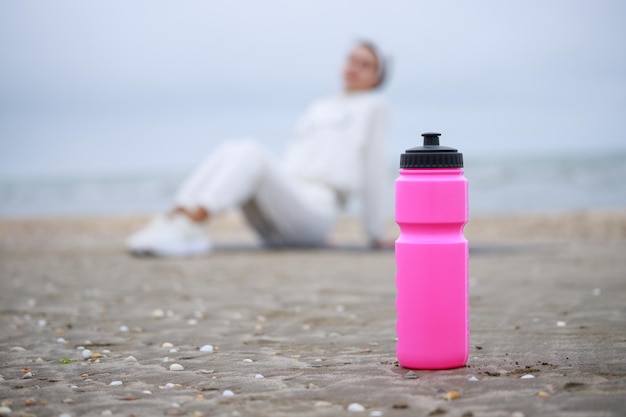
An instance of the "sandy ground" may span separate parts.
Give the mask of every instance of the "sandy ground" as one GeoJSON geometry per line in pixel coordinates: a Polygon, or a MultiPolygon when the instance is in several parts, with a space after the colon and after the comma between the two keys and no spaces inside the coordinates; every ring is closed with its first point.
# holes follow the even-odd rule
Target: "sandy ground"
{"type": "MultiPolygon", "coordinates": [[[[417,371],[411,374],[397,366],[395,357],[394,260],[392,251],[367,251],[353,219],[342,219],[335,235],[337,250],[265,250],[255,247],[255,241],[236,215],[224,216],[209,228],[219,249],[210,256],[182,260],[140,259],[126,255],[120,242],[146,219],[137,217],[1,220],[0,227],[0,395],[5,414],[15,416],[344,416],[626,416],[626,210],[525,216],[507,216],[473,219],[465,230],[471,245],[470,277],[471,347],[468,367],[444,371],[417,371]],[[351,403],[359,403],[365,411],[349,412],[351,403]],[[213,345],[213,353],[200,350],[204,345],[213,345]],[[169,370],[175,363],[185,369],[169,370]]],[[[390,224],[390,237],[397,232],[390,224]]]]}

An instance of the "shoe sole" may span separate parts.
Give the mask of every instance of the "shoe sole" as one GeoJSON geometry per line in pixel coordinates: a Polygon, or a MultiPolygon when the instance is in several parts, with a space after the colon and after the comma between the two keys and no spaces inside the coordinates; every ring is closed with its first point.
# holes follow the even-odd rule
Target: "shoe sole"
{"type": "Polygon", "coordinates": [[[212,248],[210,242],[203,238],[193,240],[189,241],[182,245],[179,244],[170,246],[162,245],[157,248],[152,248],[147,251],[149,255],[160,257],[190,257],[202,254],[210,253],[212,248]]]}

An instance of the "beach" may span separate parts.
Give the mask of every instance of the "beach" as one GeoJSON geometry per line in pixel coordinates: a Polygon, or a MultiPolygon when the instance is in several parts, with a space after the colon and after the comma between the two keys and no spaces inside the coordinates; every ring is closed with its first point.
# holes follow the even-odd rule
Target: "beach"
{"type": "MultiPolygon", "coordinates": [[[[213,254],[187,259],[136,258],[124,252],[123,239],[146,221],[146,216],[105,215],[0,219],[0,394],[4,415],[19,416],[360,416],[624,416],[626,405],[626,209],[525,214],[505,214],[473,217],[465,229],[470,245],[470,355],[467,367],[442,371],[411,371],[398,366],[395,355],[395,267],[393,250],[368,251],[355,218],[342,217],[333,236],[334,248],[309,250],[268,250],[260,247],[239,216],[233,213],[220,217],[207,229],[217,248],[213,254]]],[[[396,225],[389,224],[389,237],[397,235],[396,225]]]]}

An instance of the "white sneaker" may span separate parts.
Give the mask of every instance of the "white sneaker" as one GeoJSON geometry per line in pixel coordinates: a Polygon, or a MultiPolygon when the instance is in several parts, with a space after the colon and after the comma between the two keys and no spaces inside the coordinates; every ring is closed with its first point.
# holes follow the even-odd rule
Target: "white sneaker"
{"type": "Polygon", "coordinates": [[[150,251],[151,244],[153,240],[152,236],[158,233],[162,229],[166,227],[169,220],[167,216],[161,213],[160,215],[154,216],[147,225],[126,239],[126,246],[128,250],[134,254],[142,255],[143,254],[148,254],[150,251]]]}
{"type": "Polygon", "coordinates": [[[149,234],[148,253],[156,256],[165,257],[187,257],[210,252],[212,248],[210,241],[206,236],[206,232],[202,224],[194,222],[184,215],[175,215],[167,219],[166,224],[162,227],[154,229],[154,232],[149,234]]]}

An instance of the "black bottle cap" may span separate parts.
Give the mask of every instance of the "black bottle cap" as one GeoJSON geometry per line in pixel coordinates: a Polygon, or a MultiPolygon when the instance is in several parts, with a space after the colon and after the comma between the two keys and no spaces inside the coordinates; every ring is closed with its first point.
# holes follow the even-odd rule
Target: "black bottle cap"
{"type": "Polygon", "coordinates": [[[463,168],[463,158],[462,153],[459,153],[457,149],[438,145],[440,133],[423,133],[424,142],[423,146],[407,149],[405,153],[401,154],[400,163],[400,168],[463,168]]]}

